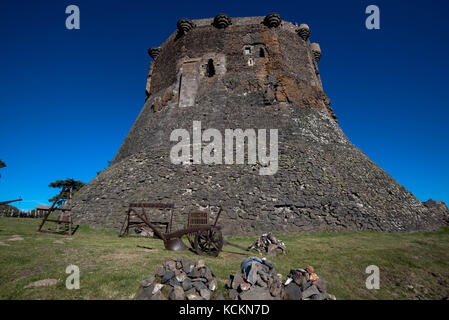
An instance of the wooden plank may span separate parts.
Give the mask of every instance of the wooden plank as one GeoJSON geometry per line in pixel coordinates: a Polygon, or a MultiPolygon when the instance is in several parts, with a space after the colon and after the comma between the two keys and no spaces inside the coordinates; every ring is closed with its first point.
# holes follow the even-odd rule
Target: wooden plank
{"type": "Polygon", "coordinates": [[[67,221],[58,220],[50,219],[45,220],[48,222],[52,222],[64,224],[71,224],[71,222],[67,221]]]}
{"type": "Polygon", "coordinates": [[[48,233],[57,234],[68,234],[68,233],[64,231],[60,231],[46,230],[41,230],[40,232],[48,233]]]}

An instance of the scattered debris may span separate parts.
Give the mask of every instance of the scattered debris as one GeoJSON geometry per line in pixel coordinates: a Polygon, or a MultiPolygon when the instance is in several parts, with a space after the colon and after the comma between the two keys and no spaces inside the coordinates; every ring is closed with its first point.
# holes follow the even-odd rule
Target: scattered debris
{"type": "Polygon", "coordinates": [[[261,236],[248,248],[257,250],[261,254],[266,254],[273,257],[279,254],[284,254],[287,252],[285,244],[280,240],[275,237],[271,232],[260,235],[261,236]]]}
{"type": "Polygon", "coordinates": [[[52,243],[59,244],[63,244],[65,243],[61,240],[56,240],[52,243]]]}
{"type": "Polygon", "coordinates": [[[45,280],[41,280],[33,282],[25,286],[24,289],[35,287],[50,286],[56,285],[58,281],[57,279],[43,279],[45,280]]]}
{"type": "Polygon", "coordinates": [[[230,299],[235,300],[281,300],[284,294],[284,289],[282,283],[282,275],[275,273],[274,264],[270,261],[265,259],[261,259],[257,257],[250,257],[243,260],[241,264],[241,270],[242,274],[238,273],[230,276],[230,279],[226,285],[230,299]]]}
{"type": "MultiPolygon", "coordinates": [[[[231,300],[336,300],[334,295],[327,293],[327,284],[325,280],[318,276],[312,266],[308,266],[304,269],[299,268],[291,270],[284,284],[282,275],[277,273],[274,267],[274,263],[264,258],[254,257],[248,257],[243,260],[240,267],[241,271],[231,275],[226,287],[228,295],[231,300]]],[[[204,261],[200,260],[195,263],[188,259],[182,258],[166,259],[163,264],[156,266],[156,273],[141,281],[135,300],[224,300],[223,292],[217,290],[218,287],[216,277],[212,270],[206,266],[204,261]]]]}
{"type": "Polygon", "coordinates": [[[217,290],[217,283],[215,275],[210,268],[206,266],[202,259],[195,263],[185,258],[176,258],[174,259],[166,259],[163,264],[158,266],[155,275],[149,277],[141,282],[139,290],[136,297],[137,300],[195,300],[210,300],[214,298],[219,299],[223,297],[217,290]]]}
{"type": "Polygon", "coordinates": [[[134,228],[134,232],[137,234],[139,234],[144,237],[152,237],[154,236],[154,232],[151,229],[143,227],[139,226],[141,227],[136,227],[134,228]]]}
{"type": "Polygon", "coordinates": [[[318,276],[314,271],[313,267],[309,266],[305,269],[295,269],[290,272],[284,285],[282,282],[282,275],[275,273],[274,265],[271,261],[254,257],[250,257],[243,260],[241,266],[242,274],[238,273],[230,276],[230,279],[226,285],[230,299],[235,300],[336,300],[335,296],[327,293],[326,281],[318,276]]]}
{"type": "Polygon", "coordinates": [[[327,293],[327,285],[326,281],[318,276],[312,266],[307,266],[305,270],[300,268],[291,270],[289,274],[285,283],[285,290],[286,294],[285,299],[290,300],[336,300],[335,296],[331,294],[327,293]]]}

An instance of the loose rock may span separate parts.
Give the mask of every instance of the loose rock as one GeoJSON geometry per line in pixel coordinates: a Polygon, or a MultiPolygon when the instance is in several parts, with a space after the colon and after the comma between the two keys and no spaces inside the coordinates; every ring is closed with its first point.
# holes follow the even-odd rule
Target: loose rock
{"type": "Polygon", "coordinates": [[[169,299],[172,300],[210,300],[218,287],[216,277],[210,268],[206,266],[203,259],[195,263],[184,258],[176,258],[174,259],[166,259],[162,265],[157,266],[155,275],[149,277],[141,282],[139,290],[136,299],[165,300],[169,299]]]}
{"type": "Polygon", "coordinates": [[[24,289],[29,288],[35,287],[50,286],[56,285],[58,281],[57,279],[43,279],[45,280],[41,280],[33,282],[25,286],[24,289]]]}
{"type": "Polygon", "coordinates": [[[275,237],[271,232],[260,235],[261,236],[248,248],[257,250],[261,254],[266,254],[270,256],[275,256],[279,254],[284,254],[287,252],[285,244],[280,240],[275,237]]]}

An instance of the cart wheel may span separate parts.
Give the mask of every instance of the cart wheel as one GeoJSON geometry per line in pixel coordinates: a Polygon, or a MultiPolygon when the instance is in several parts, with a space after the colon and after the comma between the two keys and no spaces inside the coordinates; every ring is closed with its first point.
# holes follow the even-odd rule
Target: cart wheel
{"type": "Polygon", "coordinates": [[[206,254],[214,257],[218,256],[223,246],[223,239],[222,235],[221,230],[216,228],[212,228],[209,230],[199,231],[195,236],[194,247],[195,251],[200,255],[206,254]]]}

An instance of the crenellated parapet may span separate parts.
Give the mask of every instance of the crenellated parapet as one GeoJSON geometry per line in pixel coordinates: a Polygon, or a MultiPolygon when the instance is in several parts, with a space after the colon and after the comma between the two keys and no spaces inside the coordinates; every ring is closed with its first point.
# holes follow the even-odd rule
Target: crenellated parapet
{"type": "MultiPolygon", "coordinates": [[[[317,63],[322,55],[318,44],[309,42],[310,30],[308,24],[294,24],[283,20],[278,13],[271,13],[265,16],[232,18],[223,12],[212,18],[190,20],[186,17],[177,21],[177,31],[158,47],[153,47],[148,50],[149,55],[154,59],[152,76],[148,80],[146,96],[147,100],[163,94],[168,90],[173,90],[172,102],[176,101],[178,107],[188,107],[194,105],[199,91],[203,88],[205,83],[211,83],[219,79],[223,81],[232,81],[235,91],[244,93],[257,88],[263,92],[265,103],[283,103],[294,101],[300,103],[297,92],[305,84],[323,89],[317,63]]],[[[154,110],[161,110],[164,108],[155,107],[154,110]]]]}

